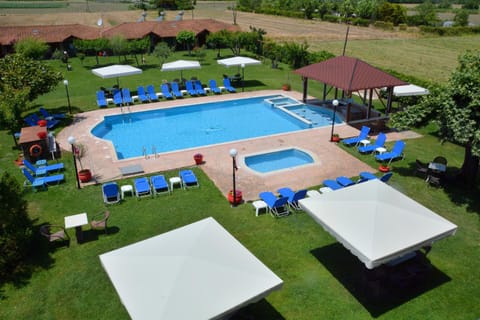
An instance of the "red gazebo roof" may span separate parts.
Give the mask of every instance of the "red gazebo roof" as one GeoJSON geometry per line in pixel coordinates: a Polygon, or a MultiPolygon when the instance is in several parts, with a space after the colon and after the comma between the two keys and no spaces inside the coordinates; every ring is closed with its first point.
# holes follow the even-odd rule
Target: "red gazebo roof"
{"type": "Polygon", "coordinates": [[[389,74],[382,71],[359,59],[345,56],[341,56],[332,58],[319,63],[312,64],[295,70],[294,72],[303,76],[303,77],[319,81],[342,90],[346,92],[350,92],[368,89],[399,86],[407,83],[389,74]]]}

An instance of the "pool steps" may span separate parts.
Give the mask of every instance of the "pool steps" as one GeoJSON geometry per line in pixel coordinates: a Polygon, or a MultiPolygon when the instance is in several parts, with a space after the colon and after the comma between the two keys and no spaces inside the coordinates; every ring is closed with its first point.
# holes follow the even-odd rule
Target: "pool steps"
{"type": "Polygon", "coordinates": [[[306,118],[302,116],[287,109],[287,107],[289,107],[302,105],[304,104],[300,102],[289,97],[281,96],[277,97],[265,99],[264,100],[264,101],[273,107],[278,109],[282,111],[304,123],[311,127],[313,126],[313,122],[306,118]]]}

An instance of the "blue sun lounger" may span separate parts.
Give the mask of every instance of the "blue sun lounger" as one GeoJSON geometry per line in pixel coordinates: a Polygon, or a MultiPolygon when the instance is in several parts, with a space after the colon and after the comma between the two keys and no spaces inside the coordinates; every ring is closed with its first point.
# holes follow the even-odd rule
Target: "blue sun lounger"
{"type": "Polygon", "coordinates": [[[288,205],[288,197],[284,196],[280,197],[275,196],[272,192],[268,191],[264,192],[260,192],[259,197],[267,204],[269,212],[273,215],[271,216],[281,217],[285,216],[289,214],[288,205]]]}
{"type": "Polygon", "coordinates": [[[145,88],[142,86],[138,86],[137,88],[137,92],[138,98],[142,103],[149,102],[149,99],[145,91],[145,88]]]}
{"type": "Polygon", "coordinates": [[[134,181],[135,194],[137,198],[149,196],[151,196],[150,184],[149,183],[147,178],[145,177],[139,177],[141,178],[136,178],[134,181]]]}
{"type": "Polygon", "coordinates": [[[154,195],[159,195],[157,194],[165,193],[170,194],[170,191],[169,186],[164,176],[162,175],[158,175],[150,177],[150,180],[152,187],[154,195]]]}
{"type": "Polygon", "coordinates": [[[229,78],[224,78],[223,81],[224,86],[227,91],[231,93],[237,92],[236,91],[236,89],[232,86],[229,78]]]}
{"type": "Polygon", "coordinates": [[[376,160],[386,162],[387,160],[389,165],[390,164],[392,160],[399,159],[399,158],[403,159],[404,157],[403,151],[405,146],[405,142],[401,140],[397,140],[394,145],[391,152],[387,152],[382,154],[376,155],[376,160]]]}
{"type": "Polygon", "coordinates": [[[123,88],[122,91],[123,103],[124,105],[128,105],[133,104],[133,99],[131,98],[131,94],[129,89],[127,88],[123,88]]]}
{"type": "Polygon", "coordinates": [[[173,99],[173,97],[171,93],[169,91],[168,85],[167,83],[163,83],[161,86],[161,91],[164,98],[169,99],[173,99]]]}
{"type": "Polygon", "coordinates": [[[102,90],[96,92],[96,101],[99,108],[102,108],[107,107],[108,104],[107,101],[105,97],[104,91],[100,91],[102,90]]]}
{"type": "Polygon", "coordinates": [[[104,203],[109,204],[117,203],[121,200],[120,195],[118,184],[115,182],[110,182],[102,185],[102,193],[104,201],[104,203]]]}
{"type": "MultiPolygon", "coordinates": [[[[56,119],[49,119],[51,120],[44,119],[47,121],[47,125],[46,125],[48,129],[50,129],[56,126],[60,121],[56,119]]],[[[32,123],[38,124],[39,121],[43,119],[40,119],[37,114],[34,113],[30,115],[30,120],[31,118],[32,123]]]]}
{"type": "Polygon", "coordinates": [[[383,148],[387,138],[386,135],[383,133],[379,133],[374,143],[364,146],[360,146],[358,147],[358,151],[361,153],[370,153],[376,151],[377,148],[383,148]]]}
{"type": "Polygon", "coordinates": [[[215,94],[219,94],[221,93],[221,89],[217,86],[216,80],[212,79],[210,81],[209,79],[209,84],[211,92],[213,92],[215,94]]]}
{"type": "Polygon", "coordinates": [[[29,184],[31,185],[33,190],[36,191],[36,189],[40,188],[45,189],[47,185],[59,184],[60,182],[64,181],[64,176],[63,174],[59,174],[51,176],[47,176],[39,178],[34,178],[27,169],[23,168],[22,167],[22,171],[24,175],[27,179],[24,184],[25,185],[29,184]]]}
{"type": "Polygon", "coordinates": [[[113,100],[115,105],[117,106],[121,106],[123,103],[122,95],[120,90],[118,89],[116,89],[113,94],[113,100]]]}
{"type": "Polygon", "coordinates": [[[292,209],[301,210],[301,208],[298,202],[300,200],[305,198],[307,194],[307,190],[306,189],[302,189],[295,192],[291,188],[285,187],[277,190],[279,194],[283,197],[288,197],[288,204],[292,209]]]}
{"type": "Polygon", "coordinates": [[[204,89],[200,81],[201,80],[196,80],[194,83],[194,87],[198,94],[201,95],[206,95],[206,91],[204,89]]]}
{"type": "Polygon", "coordinates": [[[159,101],[158,97],[155,91],[155,89],[153,85],[148,85],[147,87],[147,91],[148,97],[150,100],[151,101],[159,101]]]}
{"type": "Polygon", "coordinates": [[[62,163],[57,163],[40,167],[37,168],[26,159],[24,159],[23,162],[26,167],[36,176],[46,175],[50,172],[55,171],[59,171],[64,169],[64,164],[62,163]]]}
{"type": "Polygon", "coordinates": [[[194,88],[193,84],[191,80],[187,80],[185,83],[187,92],[190,96],[197,96],[198,94],[196,90],[194,88]]]}
{"type": "Polygon", "coordinates": [[[189,170],[183,170],[179,172],[179,175],[181,179],[182,186],[184,189],[194,187],[199,187],[199,183],[193,171],[189,170]]]}
{"type": "Polygon", "coordinates": [[[324,180],[323,183],[324,185],[334,191],[337,190],[341,189],[344,187],[338,183],[334,180],[326,179],[328,180],[324,180]]]}
{"type": "Polygon", "coordinates": [[[48,120],[57,119],[62,119],[66,118],[66,115],[64,113],[58,114],[50,114],[45,108],[41,107],[40,106],[39,111],[42,115],[44,119],[48,120]]]}
{"type": "Polygon", "coordinates": [[[370,131],[370,128],[366,126],[362,126],[361,130],[358,136],[345,139],[342,140],[342,143],[345,145],[349,146],[353,145],[357,145],[361,142],[360,141],[368,139],[368,135],[370,131]]]}
{"type": "Polygon", "coordinates": [[[350,186],[355,184],[355,182],[349,178],[345,176],[340,176],[336,178],[336,182],[342,186],[345,187],[350,186]]]}
{"type": "Polygon", "coordinates": [[[177,82],[172,82],[171,85],[173,95],[177,98],[181,98],[183,97],[183,93],[180,91],[179,86],[177,82]]]}

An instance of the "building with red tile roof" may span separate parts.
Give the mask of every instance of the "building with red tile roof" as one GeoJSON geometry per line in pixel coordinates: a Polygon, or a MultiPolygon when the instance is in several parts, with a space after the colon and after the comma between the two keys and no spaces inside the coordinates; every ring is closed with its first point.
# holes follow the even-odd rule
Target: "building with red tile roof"
{"type": "Polygon", "coordinates": [[[221,30],[238,31],[238,27],[211,19],[203,19],[199,20],[159,21],[129,22],[105,29],[77,24],[65,25],[12,26],[0,26],[0,55],[3,56],[8,53],[13,52],[13,46],[18,41],[29,37],[45,41],[51,48],[52,53],[55,49],[65,50],[69,50],[73,48],[73,39],[91,40],[103,37],[108,38],[120,34],[127,40],[140,39],[148,36],[151,40],[152,46],[161,41],[174,42],[176,36],[180,31],[187,30],[193,31],[196,35],[197,39],[197,45],[203,45],[208,34],[213,32],[217,32],[221,30]]]}

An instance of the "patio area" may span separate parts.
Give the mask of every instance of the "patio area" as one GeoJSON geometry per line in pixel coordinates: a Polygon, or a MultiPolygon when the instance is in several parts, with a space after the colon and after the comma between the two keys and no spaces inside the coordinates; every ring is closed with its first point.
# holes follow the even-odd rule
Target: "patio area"
{"type": "MultiPolygon", "coordinates": [[[[178,151],[158,154],[148,154],[144,157],[118,160],[112,143],[96,137],[90,133],[93,127],[107,115],[120,114],[122,110],[118,106],[76,114],[72,125],[61,131],[57,136],[57,140],[63,150],[71,151],[68,136],[75,136],[76,142],[88,147],[86,154],[82,159],[82,165],[92,171],[94,179],[91,183],[102,183],[123,178],[121,168],[133,166],[140,167],[144,171],[136,175],[146,175],[152,173],[194,166],[193,154],[202,153],[204,157],[204,163],[200,166],[225,196],[232,187],[232,160],[228,151],[233,148],[238,150],[237,163],[238,169],[236,173],[237,189],[242,191],[245,201],[257,199],[260,191],[275,191],[281,187],[289,186],[293,189],[305,188],[321,184],[324,179],[333,178],[340,175],[355,176],[362,171],[376,172],[376,168],[372,168],[338,148],[334,143],[329,142],[331,127],[316,128],[292,133],[282,134],[178,151]],[[291,148],[294,147],[312,154],[315,162],[304,166],[262,174],[257,173],[247,168],[244,162],[245,156],[258,153],[291,148]]],[[[227,100],[276,94],[283,94],[299,100],[302,96],[300,92],[273,90],[260,91],[181,99],[147,104],[138,104],[123,108],[123,112],[133,112],[223,100],[227,100]]],[[[335,125],[335,132],[345,137],[358,135],[358,130],[345,124],[335,125]]],[[[408,133],[388,133],[388,140],[408,138],[408,133]]]]}

